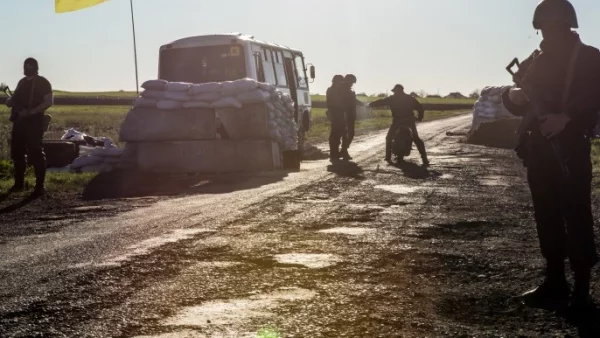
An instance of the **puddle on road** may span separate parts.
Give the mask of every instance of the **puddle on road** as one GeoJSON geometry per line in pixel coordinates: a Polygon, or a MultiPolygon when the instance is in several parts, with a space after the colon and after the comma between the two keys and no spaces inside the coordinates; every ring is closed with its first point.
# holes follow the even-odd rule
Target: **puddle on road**
{"type": "Polygon", "coordinates": [[[251,296],[249,298],[210,302],[197,306],[183,309],[179,314],[166,320],[162,325],[169,326],[200,327],[204,327],[208,328],[214,325],[225,325],[230,326],[239,325],[249,319],[259,317],[269,317],[275,315],[270,311],[286,302],[309,300],[317,295],[314,291],[297,288],[283,288],[271,293],[251,296]]]}
{"type": "Polygon", "coordinates": [[[419,188],[419,187],[403,185],[378,185],[374,188],[384,190],[392,193],[399,194],[408,194],[416,192],[419,188]]]}
{"type": "Polygon", "coordinates": [[[71,266],[74,268],[81,268],[91,266],[101,267],[118,266],[124,262],[136,256],[147,254],[153,249],[155,249],[166,244],[173,243],[191,238],[198,234],[208,232],[214,232],[213,230],[201,229],[178,229],[166,234],[162,236],[151,238],[143,241],[138,244],[128,247],[125,254],[111,258],[100,263],[92,262],[81,263],[71,266]]]}
{"type": "Polygon", "coordinates": [[[198,268],[227,268],[240,265],[242,264],[241,262],[221,261],[209,261],[205,262],[200,262],[193,267],[198,268]]]}
{"type": "Polygon", "coordinates": [[[338,228],[333,228],[321,230],[318,232],[323,233],[344,234],[346,235],[357,236],[363,235],[368,233],[376,231],[376,229],[365,228],[355,227],[354,228],[350,227],[336,227],[338,228]]]}
{"type": "Polygon", "coordinates": [[[293,253],[289,254],[285,254],[275,255],[274,258],[278,263],[283,264],[298,265],[302,265],[308,268],[316,269],[328,267],[336,264],[339,260],[337,256],[329,254],[310,254],[293,253]]]}
{"type": "Polygon", "coordinates": [[[506,178],[507,177],[501,176],[487,176],[479,179],[478,180],[479,184],[486,186],[501,186],[506,187],[510,186],[510,184],[506,178]]]}
{"type": "Polygon", "coordinates": [[[450,180],[455,178],[455,176],[451,174],[444,174],[439,177],[441,179],[445,179],[450,180]]]}

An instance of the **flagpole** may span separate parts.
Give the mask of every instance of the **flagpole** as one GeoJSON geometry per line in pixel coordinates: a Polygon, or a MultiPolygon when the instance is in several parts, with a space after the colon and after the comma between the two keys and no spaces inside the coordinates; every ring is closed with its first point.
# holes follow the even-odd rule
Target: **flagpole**
{"type": "Polygon", "coordinates": [[[139,86],[138,69],[137,50],[136,39],[135,26],[134,15],[133,4],[133,0],[130,0],[131,13],[132,25],[133,38],[134,52],[135,69],[136,83],[136,94],[139,95],[139,86]]]}

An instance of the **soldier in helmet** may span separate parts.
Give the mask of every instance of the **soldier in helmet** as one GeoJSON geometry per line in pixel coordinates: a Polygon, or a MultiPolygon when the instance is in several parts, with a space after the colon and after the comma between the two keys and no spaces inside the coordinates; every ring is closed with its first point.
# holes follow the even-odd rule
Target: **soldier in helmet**
{"type": "MultiPolygon", "coordinates": [[[[594,241],[593,220],[591,208],[591,190],[592,172],[590,140],[600,106],[600,50],[582,43],[577,33],[571,30],[578,28],[576,13],[572,5],[566,0],[542,0],[535,11],[533,25],[536,30],[541,30],[543,37],[539,50],[524,61],[515,76],[538,92],[546,109],[542,118],[532,124],[517,148],[517,154],[522,158],[527,169],[528,184],[532,195],[536,223],[541,252],[546,261],[545,280],[540,286],[523,294],[522,299],[528,304],[535,306],[562,308],[569,305],[574,309],[589,309],[594,305],[589,294],[591,271],[598,259],[594,241]],[[549,139],[555,139],[561,150],[561,157],[569,172],[566,176],[560,167],[558,158],[552,150],[549,139]],[[572,291],[565,277],[565,258],[570,260],[570,267],[574,274],[575,283],[572,291]]],[[[522,116],[527,113],[529,106],[528,96],[519,87],[503,92],[503,104],[513,115],[522,116]]]]}
{"type": "Polygon", "coordinates": [[[353,140],[355,134],[356,110],[356,94],[352,88],[354,84],[356,84],[357,80],[356,76],[352,74],[347,74],[344,78],[344,82],[347,88],[346,93],[346,99],[345,99],[347,107],[346,109],[345,116],[346,129],[342,141],[342,149],[339,155],[345,160],[352,159],[348,152],[348,149],[353,140]]]}
{"type": "Polygon", "coordinates": [[[340,156],[340,151],[339,147],[345,132],[345,122],[346,100],[345,102],[347,88],[344,82],[344,77],[341,75],[335,75],[332,80],[332,85],[328,88],[326,93],[327,113],[328,117],[331,122],[330,137],[329,136],[330,154],[330,160],[334,162],[338,161],[340,156]]]}

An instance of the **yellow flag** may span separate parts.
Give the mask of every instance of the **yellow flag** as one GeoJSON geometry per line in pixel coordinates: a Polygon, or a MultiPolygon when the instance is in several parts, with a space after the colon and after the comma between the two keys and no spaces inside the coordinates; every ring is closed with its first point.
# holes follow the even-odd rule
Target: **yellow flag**
{"type": "Polygon", "coordinates": [[[62,13],[80,10],[86,8],[97,5],[104,2],[109,0],[55,0],[55,13],[62,13]]]}

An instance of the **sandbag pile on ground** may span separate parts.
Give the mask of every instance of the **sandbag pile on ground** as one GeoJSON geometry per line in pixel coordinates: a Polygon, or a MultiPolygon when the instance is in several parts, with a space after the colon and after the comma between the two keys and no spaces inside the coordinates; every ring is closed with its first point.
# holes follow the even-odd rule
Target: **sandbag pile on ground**
{"type": "Polygon", "coordinates": [[[84,142],[88,145],[79,145],[79,156],[69,166],[71,170],[81,172],[98,172],[111,171],[117,166],[121,164],[124,151],[113,144],[111,139],[103,137],[91,137],[72,128],[67,130],[61,139],[75,141],[84,142]]]}
{"type": "MultiPolygon", "coordinates": [[[[242,109],[247,105],[265,104],[269,112],[268,122],[269,126],[269,135],[271,139],[277,142],[282,150],[296,150],[298,139],[298,127],[294,119],[294,103],[290,96],[279,91],[273,86],[265,83],[261,83],[249,78],[232,81],[197,84],[174,82],[168,82],[164,80],[149,80],[142,84],[143,91],[134,103],[134,108],[130,114],[137,109],[158,109],[164,111],[180,111],[184,109],[216,109],[231,108],[242,109]]],[[[134,140],[138,141],[158,141],[156,140],[134,140]]]]}
{"type": "Polygon", "coordinates": [[[87,154],[82,155],[75,159],[70,166],[71,170],[82,172],[99,172],[112,171],[117,166],[121,164],[121,157],[123,154],[124,150],[116,147],[113,145],[109,147],[98,147],[94,148],[87,154]]]}
{"type": "Polygon", "coordinates": [[[503,92],[507,89],[512,88],[511,86],[504,86],[498,87],[490,86],[484,88],[480,94],[480,98],[475,102],[473,113],[473,121],[470,133],[477,131],[482,124],[507,119],[516,118],[503,106],[501,97],[503,92]]]}

